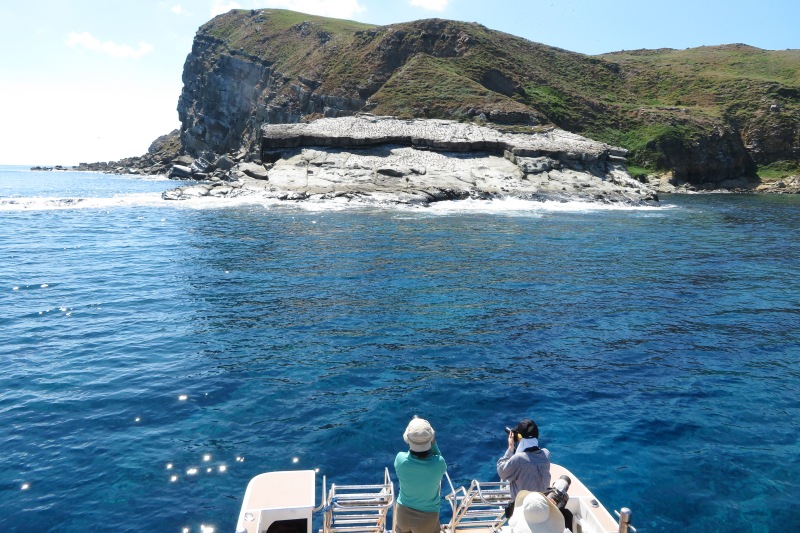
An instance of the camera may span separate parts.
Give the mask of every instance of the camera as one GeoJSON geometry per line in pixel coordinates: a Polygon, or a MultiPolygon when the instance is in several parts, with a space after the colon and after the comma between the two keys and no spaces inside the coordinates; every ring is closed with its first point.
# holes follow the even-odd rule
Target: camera
{"type": "Polygon", "coordinates": [[[514,434],[514,440],[517,441],[519,440],[517,435],[512,428],[506,427],[505,426],[505,431],[506,435],[510,434],[514,434]]]}
{"type": "Polygon", "coordinates": [[[550,498],[556,505],[559,509],[563,509],[566,505],[569,499],[569,495],[567,493],[571,483],[570,477],[566,475],[561,475],[559,479],[555,480],[548,491],[548,495],[550,498]]]}

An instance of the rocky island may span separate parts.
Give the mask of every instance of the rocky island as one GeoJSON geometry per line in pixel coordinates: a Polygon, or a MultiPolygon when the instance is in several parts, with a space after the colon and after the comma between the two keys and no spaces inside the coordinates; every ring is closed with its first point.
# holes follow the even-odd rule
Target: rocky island
{"type": "Polygon", "coordinates": [[[397,201],[427,202],[439,199],[510,195],[531,198],[580,198],[595,201],[630,202],[655,201],[657,192],[712,191],[799,192],[800,180],[800,50],[770,51],[739,44],[680,50],[636,50],[589,56],[536,43],[472,23],[434,19],[376,26],[276,9],[233,10],[200,26],[183,69],[183,87],[177,106],[181,129],[157,140],[145,156],[115,162],[82,165],[79,169],[140,173],[169,173],[171,177],[201,180],[203,184],[169,194],[170,199],[203,192],[216,195],[263,194],[289,199],[335,198],[374,199],[390,194],[397,201]]]}

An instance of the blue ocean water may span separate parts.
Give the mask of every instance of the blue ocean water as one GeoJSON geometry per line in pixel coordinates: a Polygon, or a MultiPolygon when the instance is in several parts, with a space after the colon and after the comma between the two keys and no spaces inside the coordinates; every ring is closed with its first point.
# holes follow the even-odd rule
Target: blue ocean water
{"type": "Polygon", "coordinates": [[[496,479],[495,462],[506,446],[503,427],[533,416],[553,459],[578,475],[610,510],[630,506],[639,532],[778,532],[800,521],[800,263],[800,197],[723,195],[667,196],[659,208],[612,209],[586,205],[513,202],[452,203],[412,209],[210,201],[190,203],[160,201],[160,192],[178,184],[161,179],[69,172],[30,172],[20,167],[0,167],[0,470],[0,532],[199,531],[202,525],[233,532],[247,480],[262,471],[313,467],[335,483],[377,483],[403,444],[401,431],[414,413],[431,420],[454,483],[496,479]]]}

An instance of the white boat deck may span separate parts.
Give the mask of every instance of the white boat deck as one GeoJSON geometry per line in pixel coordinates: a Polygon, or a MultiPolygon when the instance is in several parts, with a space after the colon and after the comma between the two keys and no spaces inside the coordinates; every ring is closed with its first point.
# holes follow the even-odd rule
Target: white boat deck
{"type": "MultiPolygon", "coordinates": [[[[577,477],[565,468],[556,464],[551,464],[551,479],[556,480],[562,475],[569,475],[571,482],[568,492],[569,498],[567,508],[572,511],[576,521],[582,520],[586,523],[581,525],[583,531],[589,531],[593,533],[616,533],[620,530],[618,523],[593,494],[577,477]]],[[[577,525],[573,525],[573,531],[578,531],[577,525]]]]}
{"type": "MultiPolygon", "coordinates": [[[[315,471],[307,471],[284,471],[263,473],[253,478],[249,483],[246,491],[237,526],[237,533],[263,533],[262,525],[269,525],[265,520],[269,514],[269,521],[302,519],[310,515],[315,506],[315,471]]],[[[307,526],[307,533],[311,533],[311,523],[309,519],[307,526]]]]}
{"type": "MultiPolygon", "coordinates": [[[[297,471],[269,472],[254,477],[247,486],[237,525],[237,533],[288,533],[312,533],[312,514],[324,508],[322,533],[383,533],[393,528],[386,518],[394,502],[393,484],[386,468],[382,485],[332,485],[329,494],[325,496],[325,482],[322,488],[323,495],[320,507],[315,507],[315,471],[297,471]]],[[[453,521],[441,525],[441,533],[511,533],[502,513],[510,497],[507,482],[493,482],[482,484],[473,481],[471,488],[458,487],[447,498],[453,509],[453,521]]],[[[629,530],[627,525],[621,526],[588,488],[570,471],[558,464],[551,464],[551,479],[556,480],[563,475],[568,475],[571,481],[568,492],[569,498],[566,507],[573,515],[573,533],[617,533],[629,530]]]]}

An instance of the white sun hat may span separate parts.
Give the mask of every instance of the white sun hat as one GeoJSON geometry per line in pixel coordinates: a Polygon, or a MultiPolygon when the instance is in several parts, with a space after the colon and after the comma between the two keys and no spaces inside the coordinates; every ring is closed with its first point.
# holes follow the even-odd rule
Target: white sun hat
{"type": "Polygon", "coordinates": [[[565,520],[560,510],[545,496],[539,492],[523,491],[518,492],[515,502],[514,512],[508,522],[512,533],[563,533],[565,528],[565,520]]]}
{"type": "Polygon", "coordinates": [[[429,450],[435,437],[435,432],[427,420],[420,418],[415,418],[410,421],[403,436],[405,441],[409,446],[410,450],[417,452],[423,452],[429,450]]]}

